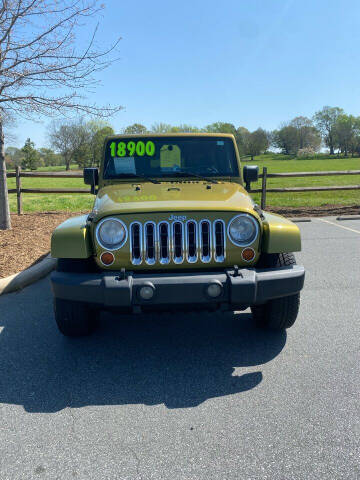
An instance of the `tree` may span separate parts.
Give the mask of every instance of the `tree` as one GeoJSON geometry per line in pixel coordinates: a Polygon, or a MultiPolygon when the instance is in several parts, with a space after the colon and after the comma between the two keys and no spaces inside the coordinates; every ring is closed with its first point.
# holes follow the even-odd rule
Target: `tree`
{"type": "Polygon", "coordinates": [[[159,122],[161,123],[155,123],[151,126],[150,131],[153,133],[167,133],[171,130],[172,126],[169,124],[163,123],[159,122]]]}
{"type": "Polygon", "coordinates": [[[77,160],[81,154],[85,154],[84,150],[87,143],[89,143],[89,134],[85,126],[81,120],[77,122],[54,122],[50,125],[48,135],[51,146],[59,153],[60,153],[63,158],[66,170],[70,169],[71,161],[77,160]]]}
{"type": "Polygon", "coordinates": [[[251,156],[251,160],[253,160],[255,156],[260,154],[264,152],[268,149],[269,145],[269,139],[268,135],[266,131],[260,128],[251,133],[246,136],[245,140],[245,144],[246,154],[251,156]]]}
{"type": "Polygon", "coordinates": [[[342,114],[337,117],[335,125],[333,131],[333,137],[334,143],[339,149],[339,150],[347,156],[349,152],[353,155],[357,148],[359,141],[360,119],[350,115],[342,114]]]}
{"type": "Polygon", "coordinates": [[[315,151],[318,151],[321,145],[321,135],[319,131],[313,126],[312,120],[306,117],[302,116],[298,116],[289,122],[289,126],[296,128],[297,132],[297,151],[300,150],[309,148],[315,151]]]}
{"type": "Polygon", "coordinates": [[[316,112],[313,118],[316,126],[321,133],[323,137],[325,144],[329,147],[331,156],[334,154],[335,142],[335,125],[338,117],[344,113],[343,109],[336,107],[324,106],[321,111],[316,112]]]}
{"type": "Polygon", "coordinates": [[[22,157],[21,166],[24,170],[28,169],[32,170],[36,170],[38,166],[39,155],[35,148],[35,144],[28,138],[25,143],[21,150],[22,154],[22,157]]]}
{"type": "Polygon", "coordinates": [[[100,119],[96,119],[84,124],[83,141],[75,151],[74,154],[74,159],[81,169],[87,166],[99,166],[100,163],[105,137],[115,134],[113,128],[106,122],[100,119]]]}
{"type": "Polygon", "coordinates": [[[89,145],[91,154],[91,166],[99,166],[100,164],[103,147],[105,139],[108,136],[114,135],[114,129],[109,125],[95,125],[91,127],[90,134],[91,132],[89,145]]]}
{"type": "Polygon", "coordinates": [[[22,165],[21,164],[22,154],[21,150],[15,147],[8,146],[5,153],[9,160],[9,165],[10,163],[13,167],[22,165]]]}
{"type": "Polygon", "coordinates": [[[181,125],[171,127],[170,131],[168,132],[173,133],[196,133],[202,131],[198,127],[186,124],[179,124],[181,125]]]}
{"type": "Polygon", "coordinates": [[[293,126],[286,125],[281,128],[272,132],[272,136],[273,146],[280,149],[283,153],[288,155],[292,154],[296,154],[298,147],[298,133],[297,129],[293,126]]]}
{"type": "Polygon", "coordinates": [[[61,165],[61,156],[55,153],[52,149],[46,148],[40,148],[38,152],[41,160],[46,167],[52,166],[61,165]]]}
{"type": "Polygon", "coordinates": [[[235,137],[239,152],[240,155],[246,155],[247,147],[248,137],[250,134],[249,130],[244,127],[238,127],[237,131],[236,132],[235,137]]]}
{"type": "MultiPolygon", "coordinates": [[[[150,131],[150,132],[155,133],[196,133],[202,131],[200,128],[192,125],[186,124],[182,124],[173,126],[169,124],[163,123],[159,122],[161,123],[156,123],[151,126],[150,131]]],[[[137,133],[141,133],[143,132],[135,132],[137,133]]],[[[147,133],[146,131],[143,133],[147,133]]]]}
{"type": "Polygon", "coordinates": [[[318,151],[321,145],[321,136],[319,131],[314,127],[311,119],[299,115],[289,122],[282,124],[281,128],[272,132],[271,136],[272,138],[272,144],[286,154],[297,154],[298,150],[309,149],[314,151],[318,151]]]}
{"type": "Polygon", "coordinates": [[[227,133],[232,134],[236,137],[237,131],[234,125],[230,123],[222,122],[215,122],[205,127],[204,131],[211,133],[227,133]]]}
{"type": "Polygon", "coordinates": [[[143,134],[147,133],[147,129],[144,125],[136,123],[133,124],[128,126],[124,128],[123,133],[126,134],[143,134]]]}
{"type": "Polygon", "coordinates": [[[119,40],[106,49],[98,50],[95,46],[96,28],[90,36],[90,40],[84,49],[77,48],[83,43],[76,41],[79,30],[84,24],[84,19],[96,15],[99,11],[97,0],[18,0],[3,0],[0,9],[0,229],[11,228],[7,188],[4,146],[4,119],[10,114],[21,115],[26,117],[37,116],[45,114],[54,115],[73,110],[106,117],[120,110],[120,106],[100,107],[85,102],[81,92],[85,87],[89,89],[97,83],[94,74],[99,71],[103,72],[117,58],[112,58],[119,40]]]}

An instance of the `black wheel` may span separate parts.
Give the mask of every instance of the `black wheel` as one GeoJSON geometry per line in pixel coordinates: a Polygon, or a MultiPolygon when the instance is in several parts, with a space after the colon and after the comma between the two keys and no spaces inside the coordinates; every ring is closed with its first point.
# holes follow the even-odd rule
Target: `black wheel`
{"type": "Polygon", "coordinates": [[[85,303],[60,299],[55,297],[54,302],[54,310],[56,323],[61,333],[66,336],[75,337],[90,335],[97,327],[99,315],[99,311],[95,309],[90,305],[85,303]]]}
{"type": "MultiPolygon", "coordinates": [[[[283,330],[289,328],[295,323],[298,313],[300,301],[300,294],[298,293],[293,295],[271,300],[265,304],[251,307],[252,314],[255,321],[258,326],[276,330],[283,330]]],[[[281,253],[279,254],[272,254],[264,255],[260,260],[258,266],[262,268],[270,268],[295,265],[296,263],[295,257],[293,253],[281,253]]]]}

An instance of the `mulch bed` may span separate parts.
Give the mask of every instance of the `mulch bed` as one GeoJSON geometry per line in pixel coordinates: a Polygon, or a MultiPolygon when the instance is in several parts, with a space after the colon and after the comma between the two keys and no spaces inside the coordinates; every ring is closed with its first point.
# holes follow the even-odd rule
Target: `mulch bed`
{"type": "Polygon", "coordinates": [[[0,279],[16,273],[30,266],[38,261],[48,253],[50,249],[50,245],[51,233],[55,227],[68,218],[77,214],[61,212],[62,213],[36,213],[26,214],[19,216],[15,214],[11,214],[12,229],[5,231],[0,230],[0,279]]]}
{"type": "MultiPolygon", "coordinates": [[[[15,214],[11,214],[12,229],[8,231],[0,231],[0,279],[18,272],[34,264],[46,255],[50,249],[50,244],[51,234],[55,227],[68,218],[72,216],[81,214],[81,212],[49,212],[45,213],[36,213],[26,214],[19,216],[15,214]]],[[[306,217],[338,215],[360,215],[360,205],[345,206],[337,205],[326,205],[321,207],[273,207],[269,206],[266,210],[284,215],[288,217],[306,217]]]]}
{"type": "Polygon", "coordinates": [[[275,213],[289,217],[316,217],[333,216],[360,215],[360,204],[358,205],[326,205],[319,207],[273,207],[269,206],[265,210],[275,213]]]}

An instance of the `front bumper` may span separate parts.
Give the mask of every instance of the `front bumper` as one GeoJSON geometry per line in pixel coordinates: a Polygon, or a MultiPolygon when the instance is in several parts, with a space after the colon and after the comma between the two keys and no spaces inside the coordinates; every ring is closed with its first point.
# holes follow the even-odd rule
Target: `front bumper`
{"type": "Polygon", "coordinates": [[[206,308],[221,307],[225,309],[244,308],[253,305],[262,304],[271,299],[278,298],[298,293],[303,287],[305,274],[304,267],[296,265],[274,269],[227,269],[222,272],[208,272],[144,274],[130,273],[122,274],[111,272],[88,274],[53,272],[51,276],[51,282],[54,296],[58,298],[95,304],[100,306],[112,308],[141,309],[145,306],[154,308],[164,306],[174,307],[179,306],[189,307],[194,306],[206,308]],[[144,286],[150,286],[154,294],[150,300],[145,300],[140,297],[140,289],[144,286]],[[215,283],[220,286],[220,295],[215,298],[209,296],[207,292],[208,286],[215,283]]]}

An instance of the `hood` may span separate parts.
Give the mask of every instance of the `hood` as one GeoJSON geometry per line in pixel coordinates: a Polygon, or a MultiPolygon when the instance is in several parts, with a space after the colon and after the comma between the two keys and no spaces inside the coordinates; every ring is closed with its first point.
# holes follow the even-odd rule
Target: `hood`
{"type": "Polygon", "coordinates": [[[98,193],[93,210],[96,220],[105,216],[126,213],[166,212],[185,211],[246,211],[256,215],[253,209],[254,203],[244,188],[237,183],[219,181],[215,183],[196,181],[172,181],[155,184],[146,182],[142,183],[119,183],[102,187],[98,193]]]}

